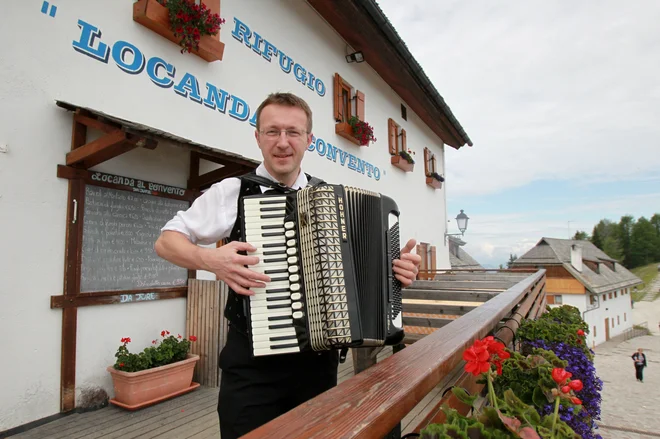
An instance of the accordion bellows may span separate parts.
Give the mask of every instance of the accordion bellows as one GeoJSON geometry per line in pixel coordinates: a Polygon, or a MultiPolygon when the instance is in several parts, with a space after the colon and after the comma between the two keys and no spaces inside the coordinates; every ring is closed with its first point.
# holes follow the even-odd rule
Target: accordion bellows
{"type": "Polygon", "coordinates": [[[392,260],[398,258],[400,250],[398,208],[392,199],[378,193],[340,185],[323,184],[283,194],[273,193],[245,197],[240,206],[242,213],[242,239],[258,249],[247,254],[259,256],[260,262],[249,269],[269,275],[272,280],[263,288],[251,288],[255,294],[245,301],[251,343],[254,356],[271,355],[297,352],[386,345],[399,343],[404,337],[401,313],[401,285],[392,272],[392,260]]]}

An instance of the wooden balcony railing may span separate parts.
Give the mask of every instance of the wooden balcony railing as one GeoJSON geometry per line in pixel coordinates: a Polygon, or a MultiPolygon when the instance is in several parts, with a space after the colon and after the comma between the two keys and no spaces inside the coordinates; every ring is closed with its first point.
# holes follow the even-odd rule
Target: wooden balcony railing
{"type": "Polygon", "coordinates": [[[535,318],[544,311],[546,270],[541,269],[527,275],[512,286],[496,294],[472,310],[324,393],[292,410],[244,436],[243,439],[272,438],[302,439],[319,438],[372,438],[394,437],[402,419],[430,392],[440,384],[444,390],[442,398],[415,427],[413,431],[418,432],[428,424],[443,421],[443,413],[439,408],[445,403],[460,410],[470,409],[462,406],[447,390],[456,385],[466,388],[472,395],[481,390],[474,377],[463,372],[462,352],[476,340],[492,334],[511,347],[519,322],[524,318],[535,318]]]}

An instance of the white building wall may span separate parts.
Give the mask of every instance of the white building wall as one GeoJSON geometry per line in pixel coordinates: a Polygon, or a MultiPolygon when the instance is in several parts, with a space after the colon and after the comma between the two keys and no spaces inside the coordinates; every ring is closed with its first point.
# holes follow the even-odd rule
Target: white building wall
{"type": "Polygon", "coordinates": [[[609,298],[609,293],[607,293],[607,300],[603,301],[603,294],[598,295],[599,301],[597,305],[590,307],[592,309],[584,315],[584,319],[588,323],[590,330],[590,346],[596,346],[606,341],[606,319],[608,319],[609,335],[610,339],[622,334],[633,326],[632,313],[632,309],[629,294],[621,295],[622,290],[616,290],[617,298],[612,292],[612,299],[609,298]],[[595,326],[596,337],[593,336],[595,326]]]}
{"type": "MultiPolygon", "coordinates": [[[[222,0],[224,60],[210,64],[191,54],[180,54],[179,47],[132,20],[132,1],[102,1],[60,0],[55,17],[41,13],[42,1],[31,0],[7,3],[0,17],[0,36],[7,43],[0,52],[0,144],[8,145],[8,152],[0,154],[0,244],[4,250],[0,255],[0,329],[5,336],[4,348],[9,360],[1,363],[0,431],[59,412],[61,311],[49,307],[50,295],[62,295],[67,193],[67,181],[56,177],[56,165],[63,164],[71,143],[71,114],[55,106],[55,100],[61,100],[153,127],[225,151],[260,160],[249,119],[268,92],[291,91],[306,99],[314,111],[314,137],[342,150],[333,161],[320,154],[318,139],[303,162],[304,170],[332,182],[358,186],[393,196],[402,211],[401,238],[411,237],[437,246],[437,264],[441,269],[451,266],[443,238],[446,221],[445,189],[435,191],[424,184],[423,147],[430,147],[436,154],[439,173],[444,175],[444,145],[408,106],[408,122],[400,118],[400,99],[366,63],[347,64],[344,57],[348,47],[305,1],[222,0]],[[337,72],[366,95],[366,120],[374,126],[377,143],[361,148],[335,135],[332,111],[333,74],[337,72]],[[297,80],[293,72],[284,73],[275,57],[270,63],[231,35],[239,19],[323,82],[326,95],[322,96],[297,80]],[[145,69],[134,75],[120,69],[111,54],[116,41],[125,41],[135,46],[146,58],[160,57],[175,67],[172,88],[157,87],[145,69]],[[387,141],[387,119],[392,116],[408,133],[408,147],[416,152],[416,165],[413,173],[404,173],[390,165],[387,141]],[[188,72],[198,80],[200,97],[207,98],[207,82],[230,94],[224,113],[175,92],[175,87],[188,72]],[[85,45],[84,31],[92,26],[102,31],[92,44],[92,50],[107,45],[111,52],[105,63],[74,48],[85,45]],[[369,164],[364,173],[352,169],[359,158],[369,164]],[[241,120],[242,103],[250,107],[245,120],[241,120]],[[25,32],[25,23],[30,23],[31,31],[25,32]]],[[[112,396],[111,380],[104,368],[113,363],[120,337],[132,337],[132,349],[141,350],[163,329],[183,333],[185,326],[185,300],[179,299],[138,304],[85,307],[78,310],[77,367],[77,396],[84,387],[102,386],[112,396]]],[[[185,150],[161,143],[155,151],[135,150],[92,169],[172,185],[184,186],[188,175],[188,155],[185,150]]]]}

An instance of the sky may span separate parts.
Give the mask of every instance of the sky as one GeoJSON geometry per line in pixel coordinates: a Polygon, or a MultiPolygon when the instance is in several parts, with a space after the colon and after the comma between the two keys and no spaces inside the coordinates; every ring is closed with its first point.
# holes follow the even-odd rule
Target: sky
{"type": "Polygon", "coordinates": [[[543,237],[568,238],[580,229],[589,233],[603,217],[616,222],[624,215],[649,218],[660,210],[660,2],[652,0],[625,2],[618,0],[551,1],[493,0],[376,0],[474,144],[457,149],[445,147],[448,232],[458,233],[455,217],[463,209],[470,218],[463,240],[468,242],[463,248],[484,267],[493,268],[506,263],[510,254],[523,255],[543,237]]]}

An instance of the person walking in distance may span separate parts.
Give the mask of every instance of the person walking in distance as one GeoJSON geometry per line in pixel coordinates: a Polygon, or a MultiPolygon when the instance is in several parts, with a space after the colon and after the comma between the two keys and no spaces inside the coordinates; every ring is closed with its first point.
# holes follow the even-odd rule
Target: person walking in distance
{"type": "MultiPolygon", "coordinates": [[[[338,351],[294,353],[251,358],[251,352],[244,303],[253,292],[249,289],[263,287],[270,277],[249,268],[259,262],[259,257],[245,255],[256,250],[252,244],[240,241],[241,234],[242,214],[238,207],[244,197],[282,186],[294,190],[306,187],[319,179],[303,172],[301,166],[305,151],[312,141],[312,113],[307,103],[299,97],[289,93],[274,93],[261,103],[256,112],[255,138],[264,160],[254,172],[238,177],[227,178],[213,185],[185,211],[181,211],[164,226],[155,246],[157,255],[179,266],[194,270],[205,270],[213,273],[230,287],[224,314],[229,324],[227,339],[219,359],[222,373],[218,405],[221,435],[222,439],[236,439],[264,424],[337,385],[338,351]],[[205,248],[196,244],[213,244],[226,238],[228,243],[218,248],[205,248]]],[[[405,288],[416,279],[422,257],[413,253],[416,241],[410,238],[401,250],[399,259],[393,261],[392,272],[405,288]]]]}
{"type": "Polygon", "coordinates": [[[642,348],[638,348],[638,351],[633,354],[632,357],[634,364],[636,372],[636,378],[638,381],[643,382],[643,370],[647,365],[646,357],[644,353],[642,348]]]}

